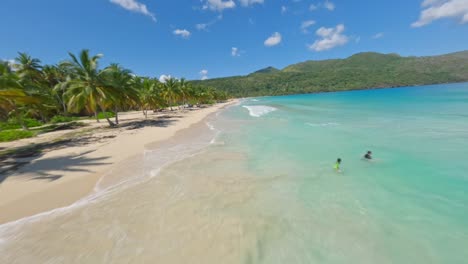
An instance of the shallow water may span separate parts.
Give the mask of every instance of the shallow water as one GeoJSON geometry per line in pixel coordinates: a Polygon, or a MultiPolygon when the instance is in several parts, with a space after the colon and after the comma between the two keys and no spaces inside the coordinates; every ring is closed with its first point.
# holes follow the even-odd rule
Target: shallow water
{"type": "Polygon", "coordinates": [[[0,257],[5,263],[284,263],[466,263],[468,252],[468,164],[465,160],[468,146],[468,83],[420,87],[249,99],[207,120],[209,126],[203,124],[171,141],[150,147],[143,157],[137,157],[115,169],[116,173],[104,178],[97,187],[98,195],[73,207],[31,220],[0,226],[0,257]],[[331,168],[338,157],[343,158],[342,173],[337,173],[331,168]],[[373,150],[374,161],[368,162],[361,159],[367,150],[373,150]]]}

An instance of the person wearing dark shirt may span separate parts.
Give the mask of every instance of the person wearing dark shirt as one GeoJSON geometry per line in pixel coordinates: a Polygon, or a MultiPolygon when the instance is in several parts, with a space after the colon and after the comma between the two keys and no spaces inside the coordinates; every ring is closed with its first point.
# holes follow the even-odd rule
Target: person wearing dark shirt
{"type": "Polygon", "coordinates": [[[371,160],[372,158],[372,153],[373,152],[369,151],[364,155],[364,158],[367,160],[371,160]]]}

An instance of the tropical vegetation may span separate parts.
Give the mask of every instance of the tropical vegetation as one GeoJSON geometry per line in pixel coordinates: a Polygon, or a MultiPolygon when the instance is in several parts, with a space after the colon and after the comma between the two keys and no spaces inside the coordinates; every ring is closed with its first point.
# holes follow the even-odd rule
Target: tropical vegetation
{"type": "Polygon", "coordinates": [[[34,126],[40,126],[47,123],[71,122],[78,119],[78,116],[94,116],[98,123],[101,118],[106,119],[110,126],[115,128],[119,123],[119,111],[138,110],[147,117],[149,111],[153,111],[165,108],[171,108],[189,105],[208,104],[228,99],[227,93],[202,85],[194,85],[183,79],[170,78],[161,82],[156,78],[137,76],[127,69],[118,64],[112,64],[102,69],[99,64],[102,54],[93,55],[87,50],[83,50],[77,55],[69,53],[69,59],[54,65],[43,65],[40,60],[25,53],[19,53],[14,62],[0,61],[0,135],[4,134],[6,139],[29,137],[35,134],[16,131],[12,132],[6,131],[17,129],[25,131],[34,126]]]}
{"type": "Polygon", "coordinates": [[[290,94],[324,92],[379,88],[436,84],[443,83],[464,82],[468,81],[468,51],[465,51],[438,56],[422,57],[403,57],[396,54],[384,54],[369,52],[356,54],[348,58],[318,61],[308,61],[288,66],[281,70],[269,67],[245,76],[238,76],[197,81],[193,84],[201,84],[216,88],[237,97],[245,97],[271,95],[283,95],[290,94]]]}

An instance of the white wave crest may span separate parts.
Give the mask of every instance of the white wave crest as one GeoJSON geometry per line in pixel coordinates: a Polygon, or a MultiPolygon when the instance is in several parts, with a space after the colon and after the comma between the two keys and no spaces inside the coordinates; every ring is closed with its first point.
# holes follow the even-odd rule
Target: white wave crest
{"type": "Polygon", "coordinates": [[[260,117],[269,113],[277,110],[278,109],[270,106],[260,105],[256,105],[254,106],[242,106],[247,109],[248,109],[250,116],[256,117],[260,117]]]}
{"type": "Polygon", "coordinates": [[[306,123],[306,125],[314,127],[322,127],[333,126],[337,126],[340,124],[333,122],[329,122],[331,123],[306,123]]]}

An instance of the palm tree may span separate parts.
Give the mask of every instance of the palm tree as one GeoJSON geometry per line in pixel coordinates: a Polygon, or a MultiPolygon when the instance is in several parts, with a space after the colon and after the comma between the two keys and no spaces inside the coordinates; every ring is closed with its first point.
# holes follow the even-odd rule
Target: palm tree
{"type": "Polygon", "coordinates": [[[67,82],[70,78],[66,68],[59,65],[47,65],[43,67],[42,72],[44,85],[49,89],[53,89],[51,91],[56,101],[56,106],[57,112],[60,112],[59,108],[62,108],[61,112],[64,116],[68,115],[67,105],[64,96],[66,88],[67,82]]]}
{"type": "Polygon", "coordinates": [[[26,125],[23,121],[23,116],[26,109],[26,106],[38,103],[38,99],[31,96],[26,93],[20,81],[20,77],[16,73],[12,71],[8,63],[2,62],[4,63],[0,63],[0,108],[4,114],[6,118],[13,115],[20,124],[24,130],[28,129],[26,125]]]}
{"type": "Polygon", "coordinates": [[[165,100],[170,107],[171,111],[173,111],[172,107],[176,102],[178,95],[177,91],[178,89],[178,83],[177,79],[173,78],[168,78],[162,85],[162,95],[165,100]]]}
{"type": "Polygon", "coordinates": [[[73,110],[77,112],[85,108],[89,111],[94,112],[97,122],[99,122],[98,113],[99,109],[103,112],[110,126],[116,126],[108,117],[106,113],[106,107],[113,96],[116,96],[118,91],[111,86],[106,85],[103,80],[102,71],[99,70],[98,66],[98,62],[102,55],[100,54],[90,57],[89,50],[81,50],[79,60],[74,54],[70,53],[71,61],[65,62],[65,65],[70,67],[72,70],[73,78],[68,81],[66,95],[68,99],[68,109],[73,110]]]}
{"type": "Polygon", "coordinates": [[[123,68],[117,64],[111,64],[110,66],[103,70],[102,74],[105,86],[109,89],[113,91],[110,95],[110,99],[108,103],[113,107],[115,114],[115,123],[118,124],[119,123],[118,114],[119,110],[125,107],[129,107],[138,103],[139,98],[135,83],[133,81],[133,77],[130,70],[123,68]]]}
{"type": "Polygon", "coordinates": [[[36,82],[40,81],[42,68],[40,60],[36,58],[32,58],[31,56],[26,53],[22,53],[20,52],[19,51],[18,56],[15,60],[18,62],[15,66],[18,74],[20,78],[29,82],[36,82]]]}
{"type": "Polygon", "coordinates": [[[144,78],[144,79],[136,81],[139,83],[139,97],[140,106],[146,119],[148,116],[148,110],[153,109],[153,110],[160,106],[164,104],[162,100],[161,91],[159,90],[160,84],[157,80],[153,80],[148,78],[144,78]]]}

